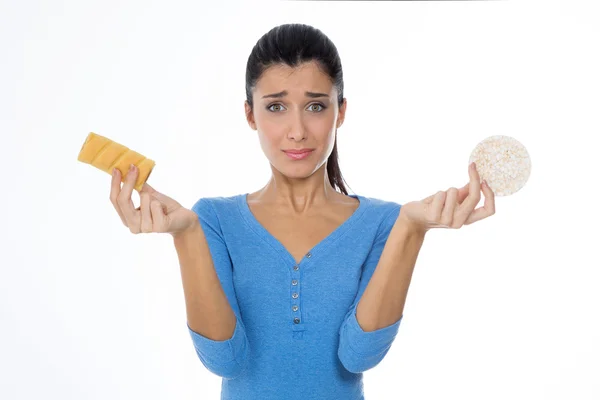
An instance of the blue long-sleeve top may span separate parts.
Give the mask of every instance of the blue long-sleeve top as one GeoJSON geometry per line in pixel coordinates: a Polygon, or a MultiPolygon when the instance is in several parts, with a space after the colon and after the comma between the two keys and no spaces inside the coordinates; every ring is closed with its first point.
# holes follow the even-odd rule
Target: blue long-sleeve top
{"type": "Polygon", "coordinates": [[[222,378],[221,399],[232,400],[313,400],[364,400],[363,373],[380,363],[391,347],[403,316],[392,325],[373,331],[363,331],[356,318],[356,307],[376,267],[390,232],[399,214],[401,204],[353,194],[361,203],[353,214],[328,236],[310,250],[298,264],[282,244],[255,218],[247,203],[247,193],[228,197],[200,198],[191,209],[197,214],[205,235],[218,277],[236,317],[236,326],[231,338],[221,341],[212,340],[194,331],[187,325],[197,355],[207,369],[222,378]]]}

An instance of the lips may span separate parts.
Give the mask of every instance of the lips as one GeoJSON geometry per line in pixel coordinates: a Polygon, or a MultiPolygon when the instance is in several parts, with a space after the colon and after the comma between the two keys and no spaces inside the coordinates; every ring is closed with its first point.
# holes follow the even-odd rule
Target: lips
{"type": "Polygon", "coordinates": [[[312,149],[302,149],[298,150],[284,150],[284,152],[291,154],[302,154],[307,153],[313,151],[312,149]]]}
{"type": "Polygon", "coordinates": [[[284,150],[284,153],[290,158],[294,160],[299,160],[307,158],[313,151],[313,150],[308,149],[305,149],[301,150],[284,150]]]}

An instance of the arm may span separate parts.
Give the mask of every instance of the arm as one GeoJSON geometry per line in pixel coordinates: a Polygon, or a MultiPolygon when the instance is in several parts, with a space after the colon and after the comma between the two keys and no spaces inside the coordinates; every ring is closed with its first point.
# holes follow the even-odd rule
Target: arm
{"type": "Polygon", "coordinates": [[[207,369],[221,377],[232,378],[241,373],[247,360],[248,345],[244,327],[241,320],[232,280],[232,265],[226,245],[222,238],[216,217],[210,204],[206,200],[201,200],[194,205],[193,210],[198,216],[192,229],[173,237],[174,242],[180,265],[186,308],[188,329],[198,356],[207,369]]]}
{"type": "Polygon", "coordinates": [[[425,238],[425,233],[414,229],[404,220],[402,210],[394,225],[387,240],[376,269],[357,307],[357,321],[364,331],[374,331],[391,325],[400,319],[403,315],[403,311],[410,283],[417,258],[425,238]]]}
{"type": "Polygon", "coordinates": [[[403,309],[417,256],[424,240],[424,233],[415,229],[404,221],[402,211],[395,208],[383,221],[381,232],[375,241],[365,263],[357,297],[341,327],[338,355],[345,368],[354,373],[361,373],[376,366],[388,352],[398,331],[403,315],[403,309]]]}

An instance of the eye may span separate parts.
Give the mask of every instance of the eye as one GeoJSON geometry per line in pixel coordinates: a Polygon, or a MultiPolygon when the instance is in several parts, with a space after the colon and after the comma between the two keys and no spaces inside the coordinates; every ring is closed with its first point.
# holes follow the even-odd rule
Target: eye
{"type": "Polygon", "coordinates": [[[274,112],[276,112],[279,110],[272,110],[272,107],[284,107],[280,104],[272,104],[268,106],[267,105],[267,110],[274,112]]]}
{"type": "Polygon", "coordinates": [[[322,104],[318,103],[314,103],[309,106],[309,108],[311,107],[318,106],[316,107],[321,107],[321,109],[319,110],[314,110],[313,108],[313,111],[321,111],[327,108],[322,104]]]}
{"type": "MultiPolygon", "coordinates": [[[[322,104],[318,103],[314,103],[309,106],[310,111],[318,112],[323,110],[327,108],[322,104]],[[311,109],[311,107],[321,107],[316,109],[314,108],[311,109]]],[[[280,111],[284,109],[283,105],[276,103],[267,106],[267,110],[271,111],[272,112],[276,112],[280,111]],[[280,109],[273,109],[273,107],[280,107],[280,109]]]]}

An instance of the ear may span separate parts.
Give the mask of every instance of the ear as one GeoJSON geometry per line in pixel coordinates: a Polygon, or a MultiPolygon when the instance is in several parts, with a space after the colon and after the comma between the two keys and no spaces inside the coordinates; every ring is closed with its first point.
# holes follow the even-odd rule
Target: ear
{"type": "Polygon", "coordinates": [[[336,127],[338,128],[341,127],[345,119],[346,108],[347,106],[347,101],[345,97],[343,100],[343,102],[339,109],[336,127]]]}
{"type": "Polygon", "coordinates": [[[248,123],[251,128],[251,129],[256,130],[256,125],[254,117],[253,112],[247,100],[244,101],[244,106],[246,118],[248,123]]]}

